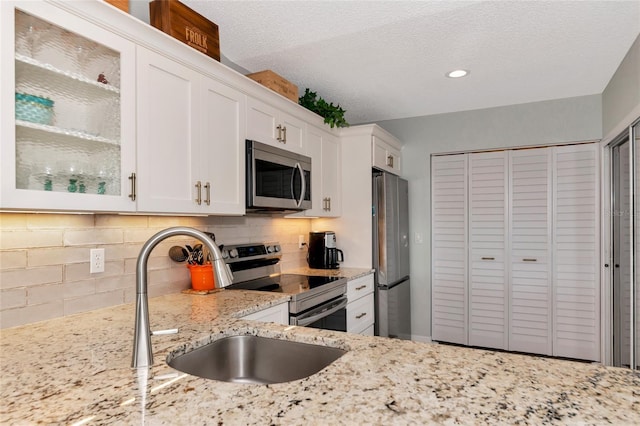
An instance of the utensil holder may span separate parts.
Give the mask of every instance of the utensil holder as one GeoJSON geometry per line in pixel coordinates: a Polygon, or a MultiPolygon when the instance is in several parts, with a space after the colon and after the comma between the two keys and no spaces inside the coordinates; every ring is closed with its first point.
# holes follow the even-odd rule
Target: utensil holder
{"type": "Polygon", "coordinates": [[[191,264],[186,266],[190,269],[192,288],[195,290],[203,291],[204,290],[211,290],[215,288],[215,282],[213,272],[212,264],[196,265],[198,264],[191,264]]]}

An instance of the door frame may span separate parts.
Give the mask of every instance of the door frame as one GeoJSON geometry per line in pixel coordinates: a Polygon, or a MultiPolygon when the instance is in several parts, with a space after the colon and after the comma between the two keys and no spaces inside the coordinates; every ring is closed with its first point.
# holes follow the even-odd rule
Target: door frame
{"type": "MultiPolygon", "coordinates": [[[[630,159],[629,163],[630,189],[630,209],[633,219],[631,223],[631,256],[630,263],[631,291],[637,287],[636,276],[638,266],[636,260],[636,240],[638,232],[635,217],[637,213],[636,192],[636,175],[639,165],[637,161],[637,147],[634,138],[633,127],[640,123],[640,116],[627,125],[601,140],[600,145],[602,162],[601,167],[602,174],[601,187],[602,192],[601,205],[602,222],[601,237],[602,244],[601,249],[601,313],[601,335],[602,339],[601,352],[601,358],[604,365],[613,365],[613,311],[612,307],[613,299],[613,231],[613,214],[611,210],[614,202],[612,188],[614,171],[612,167],[613,156],[612,149],[625,141],[629,142],[630,159]],[[609,265],[608,269],[605,265],[609,265]]],[[[631,344],[630,365],[632,369],[639,367],[636,363],[635,345],[631,344]]],[[[634,319],[632,317],[630,335],[635,336],[636,332],[634,319]]],[[[637,305],[634,310],[638,310],[637,305]]]]}

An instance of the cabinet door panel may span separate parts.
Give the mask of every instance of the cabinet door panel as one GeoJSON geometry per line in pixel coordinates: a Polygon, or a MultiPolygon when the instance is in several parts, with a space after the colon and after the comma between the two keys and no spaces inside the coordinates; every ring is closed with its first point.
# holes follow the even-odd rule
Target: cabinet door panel
{"type": "Polygon", "coordinates": [[[249,97],[247,101],[247,139],[254,140],[264,143],[271,144],[279,147],[280,143],[277,139],[276,130],[277,124],[277,110],[266,104],[253,98],[249,97]]]}
{"type": "Polygon", "coordinates": [[[135,170],[135,47],[133,43],[60,8],[55,5],[41,2],[7,2],[0,2],[2,28],[0,65],[3,78],[0,88],[3,104],[0,120],[0,157],[4,160],[0,172],[0,208],[13,209],[75,211],[134,211],[136,206],[129,197],[128,175],[135,170]],[[41,38],[40,43],[34,43],[29,28],[34,32],[33,36],[41,38]],[[101,72],[106,83],[95,82],[101,72]]]}
{"type": "Polygon", "coordinates": [[[510,195],[511,208],[510,223],[511,253],[510,261],[509,350],[552,355],[552,338],[551,303],[552,297],[551,274],[551,191],[552,185],[551,162],[551,149],[547,148],[540,149],[520,150],[510,152],[510,172],[511,176],[510,195]]]}
{"type": "Polygon", "coordinates": [[[198,137],[193,120],[197,118],[197,106],[194,97],[198,76],[194,71],[164,57],[142,48],[138,48],[138,205],[139,211],[160,212],[192,212],[196,207],[195,199],[197,194],[195,187],[197,172],[194,168],[194,146],[198,137]]]}
{"type": "MultiPolygon", "coordinates": [[[[210,206],[203,207],[208,211],[218,214],[245,214],[245,160],[244,156],[246,111],[246,100],[245,95],[227,86],[207,78],[203,81],[203,90],[202,127],[201,138],[196,155],[199,161],[203,185],[210,182],[210,206]]],[[[203,198],[207,196],[207,191],[203,190],[203,198]]]]}
{"type": "Polygon", "coordinates": [[[507,189],[508,175],[507,152],[497,152],[470,154],[469,159],[469,252],[470,260],[469,291],[469,345],[506,349],[508,344],[507,328],[508,324],[508,295],[506,261],[508,243],[507,232],[507,189]]]}
{"type": "Polygon", "coordinates": [[[553,355],[567,357],[600,361],[600,304],[599,265],[599,221],[597,211],[599,193],[598,188],[598,175],[599,167],[597,151],[597,143],[553,148],[554,221],[553,232],[556,237],[553,244],[553,257],[554,261],[553,274],[554,291],[553,316],[553,355]],[[573,189],[577,183],[581,187],[580,193],[576,193],[573,189]],[[591,196],[585,197],[583,191],[589,191],[591,196]]]}
{"type": "Polygon", "coordinates": [[[468,218],[467,201],[467,154],[447,156],[436,156],[431,158],[432,237],[432,292],[431,296],[432,310],[432,340],[463,344],[468,344],[467,259],[467,222],[468,218]]]}

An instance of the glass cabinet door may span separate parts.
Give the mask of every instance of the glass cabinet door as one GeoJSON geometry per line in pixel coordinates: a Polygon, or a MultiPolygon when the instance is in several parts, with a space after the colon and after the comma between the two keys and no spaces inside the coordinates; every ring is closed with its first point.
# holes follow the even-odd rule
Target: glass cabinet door
{"type": "MultiPolygon", "coordinates": [[[[55,6],[39,3],[16,3],[19,8],[12,9],[14,29],[13,58],[15,86],[11,98],[14,107],[13,150],[3,149],[3,155],[13,152],[15,164],[11,188],[7,191],[7,178],[4,174],[2,207],[65,210],[135,210],[128,177],[134,171],[134,138],[124,136],[133,125],[123,119],[123,104],[127,99],[123,92],[122,75],[128,60],[133,64],[134,48],[133,44],[79,18],[60,11],[46,13],[55,6]]],[[[2,129],[3,137],[11,133],[2,129]]],[[[128,78],[134,79],[133,68],[128,78]]],[[[7,55],[3,53],[3,61],[8,60],[7,55]]],[[[3,115],[12,108],[3,109],[3,115]]]]}

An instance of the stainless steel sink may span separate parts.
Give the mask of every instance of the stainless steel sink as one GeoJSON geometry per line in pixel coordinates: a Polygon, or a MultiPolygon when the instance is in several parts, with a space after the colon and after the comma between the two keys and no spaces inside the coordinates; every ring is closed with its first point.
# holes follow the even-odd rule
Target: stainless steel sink
{"type": "Polygon", "coordinates": [[[195,376],[227,382],[261,384],[279,383],[302,379],[318,372],[347,352],[337,348],[248,335],[223,338],[187,353],[168,359],[168,364],[178,370],[195,376]]]}

